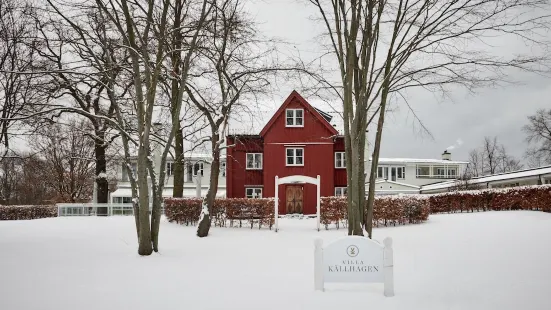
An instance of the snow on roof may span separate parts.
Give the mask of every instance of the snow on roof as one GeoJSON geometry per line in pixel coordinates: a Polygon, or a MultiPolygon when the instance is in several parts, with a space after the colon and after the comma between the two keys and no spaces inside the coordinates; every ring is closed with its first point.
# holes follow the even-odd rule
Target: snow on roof
{"type": "Polygon", "coordinates": [[[441,159],[428,159],[406,158],[381,158],[380,156],[379,160],[379,164],[384,163],[423,163],[444,164],[467,164],[470,162],[462,161],[443,160],[441,159]]]}
{"type": "MultiPolygon", "coordinates": [[[[467,181],[470,184],[476,184],[508,180],[512,180],[524,178],[533,177],[541,175],[551,175],[551,165],[536,168],[528,169],[505,173],[496,174],[492,175],[473,178],[467,181]]],[[[439,189],[451,187],[457,184],[457,181],[447,181],[445,182],[437,183],[424,186],[420,187],[422,191],[439,189]]]]}

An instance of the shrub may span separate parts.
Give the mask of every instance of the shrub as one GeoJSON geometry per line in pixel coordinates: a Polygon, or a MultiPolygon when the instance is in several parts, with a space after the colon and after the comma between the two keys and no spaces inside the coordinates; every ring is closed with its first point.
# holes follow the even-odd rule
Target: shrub
{"type": "MultiPolygon", "coordinates": [[[[231,198],[216,199],[210,215],[211,221],[214,225],[223,227],[229,225],[231,227],[238,224],[241,228],[244,222],[252,228],[258,223],[259,230],[263,225],[267,226],[271,229],[275,221],[274,212],[274,199],[267,198],[261,199],[231,198]]],[[[179,224],[192,225],[196,224],[199,219],[202,200],[197,198],[167,198],[165,201],[165,215],[170,222],[175,222],[179,224]]]]}
{"type": "Polygon", "coordinates": [[[28,220],[44,218],[57,217],[57,209],[55,206],[43,205],[15,205],[13,206],[0,206],[0,220],[28,220]]]}
{"type": "MultiPolygon", "coordinates": [[[[429,215],[429,206],[427,197],[423,195],[410,195],[406,196],[379,196],[375,198],[373,214],[373,226],[402,225],[410,223],[419,223],[427,220],[429,215]]],[[[328,229],[330,224],[334,224],[338,229],[341,225],[346,226],[347,216],[347,199],[344,197],[322,197],[320,203],[321,215],[320,222],[328,229]]]]}
{"type": "Polygon", "coordinates": [[[431,213],[445,213],[468,212],[494,210],[494,211],[507,210],[535,210],[551,212],[551,186],[547,185],[541,185],[537,186],[528,186],[499,189],[487,189],[471,191],[457,192],[451,192],[429,195],[431,213]]]}

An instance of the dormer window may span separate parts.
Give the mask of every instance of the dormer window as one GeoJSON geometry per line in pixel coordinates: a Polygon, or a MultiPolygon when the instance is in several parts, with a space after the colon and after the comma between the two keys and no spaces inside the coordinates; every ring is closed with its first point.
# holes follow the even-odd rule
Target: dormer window
{"type": "Polygon", "coordinates": [[[304,127],[304,110],[302,109],[287,109],[286,112],[286,127],[304,127]]]}

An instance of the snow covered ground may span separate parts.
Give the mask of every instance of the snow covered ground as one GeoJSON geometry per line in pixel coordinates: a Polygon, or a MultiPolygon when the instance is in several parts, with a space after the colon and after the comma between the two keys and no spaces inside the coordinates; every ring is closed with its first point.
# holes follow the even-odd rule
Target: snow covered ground
{"type": "Polygon", "coordinates": [[[313,239],[319,235],[327,242],[343,236],[346,230],[314,231],[315,219],[281,219],[280,232],[243,228],[213,228],[209,237],[202,239],[195,237],[195,228],[163,222],[161,228],[160,253],[149,257],[138,257],[132,217],[95,218],[71,217],[24,221],[0,221],[0,310],[53,309],[57,310],[154,309],[309,309],[324,310],[347,309],[516,309],[551,309],[551,214],[529,211],[508,211],[469,214],[432,215],[426,224],[375,229],[375,238],[381,240],[389,235],[394,238],[395,278],[395,297],[384,298],[382,284],[349,287],[327,285],[327,292],[315,292],[313,288],[313,239]]]}

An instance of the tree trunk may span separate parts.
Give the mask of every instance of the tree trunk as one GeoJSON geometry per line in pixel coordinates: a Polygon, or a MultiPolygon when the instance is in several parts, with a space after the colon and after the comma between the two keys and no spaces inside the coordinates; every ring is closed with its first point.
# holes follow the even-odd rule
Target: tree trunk
{"type": "Polygon", "coordinates": [[[153,251],[152,247],[149,214],[149,188],[147,180],[148,173],[146,169],[148,160],[147,157],[148,156],[147,147],[142,143],[139,148],[138,155],[137,172],[138,176],[139,210],[139,244],[138,253],[141,255],[150,255],[153,251]]]}
{"type": "MultiPolygon", "coordinates": [[[[108,203],[108,182],[106,172],[107,161],[105,156],[106,152],[105,136],[105,132],[101,131],[96,131],[97,140],[95,138],[95,163],[96,167],[95,169],[96,181],[96,193],[97,203],[101,203],[103,204],[108,203]]],[[[97,216],[108,216],[108,207],[97,207],[97,216]]]]}
{"type": "Polygon", "coordinates": [[[198,228],[197,235],[200,237],[206,237],[210,229],[210,214],[212,214],[213,207],[215,200],[217,192],[219,172],[220,162],[220,152],[219,141],[220,137],[217,133],[218,128],[214,128],[212,131],[212,137],[213,137],[211,142],[213,159],[211,166],[209,187],[206,198],[203,203],[206,204],[207,211],[203,216],[198,228]]]}
{"type": "Polygon", "coordinates": [[[183,197],[184,177],[184,164],[183,159],[184,161],[183,152],[184,152],[183,145],[183,135],[182,130],[180,127],[175,134],[175,156],[173,176],[173,197],[183,197]]]}

